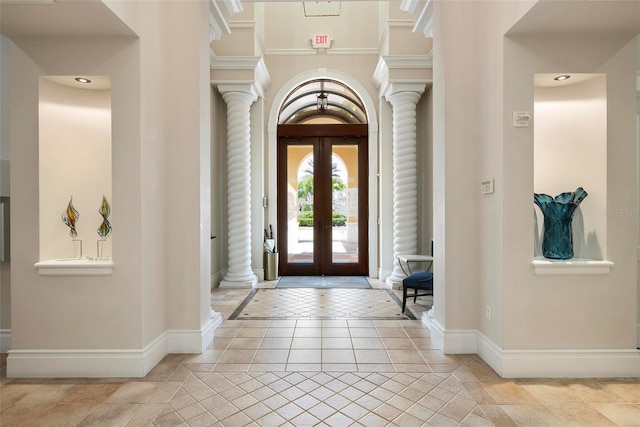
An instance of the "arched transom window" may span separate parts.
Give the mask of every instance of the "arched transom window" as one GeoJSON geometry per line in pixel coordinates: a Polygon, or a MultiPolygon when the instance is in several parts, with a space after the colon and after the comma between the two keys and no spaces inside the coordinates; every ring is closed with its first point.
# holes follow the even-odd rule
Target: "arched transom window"
{"type": "Polygon", "coordinates": [[[364,106],[361,100],[349,87],[338,81],[327,79],[315,79],[304,83],[293,89],[285,99],[279,113],[279,124],[367,124],[367,118],[364,106]]]}

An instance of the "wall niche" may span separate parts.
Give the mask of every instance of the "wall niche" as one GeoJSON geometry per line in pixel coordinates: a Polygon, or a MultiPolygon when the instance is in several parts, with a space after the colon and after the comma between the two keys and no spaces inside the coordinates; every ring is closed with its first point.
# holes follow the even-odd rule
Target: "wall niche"
{"type": "Polygon", "coordinates": [[[606,75],[590,73],[542,73],[534,75],[534,193],[543,193],[554,197],[565,192],[574,192],[580,186],[589,193],[575,212],[572,223],[574,257],[567,260],[549,260],[543,257],[541,248],[544,217],[539,208],[534,205],[534,265],[537,274],[607,274],[613,264],[606,261],[607,205],[607,110],[606,75]],[[537,269],[543,266],[554,270],[537,269]],[[559,80],[560,75],[569,76],[559,80]]]}
{"type": "Polygon", "coordinates": [[[111,235],[104,241],[101,258],[98,253],[99,228],[104,221],[100,211],[104,196],[110,205],[112,196],[111,80],[108,76],[41,76],[39,83],[39,213],[40,263],[36,264],[41,274],[57,267],[103,268],[105,263],[110,264],[112,256],[111,235]],[[75,226],[78,240],[82,240],[82,255],[78,251],[78,243],[73,241],[69,228],[62,218],[72,197],[74,209],[79,213],[75,226]]]}

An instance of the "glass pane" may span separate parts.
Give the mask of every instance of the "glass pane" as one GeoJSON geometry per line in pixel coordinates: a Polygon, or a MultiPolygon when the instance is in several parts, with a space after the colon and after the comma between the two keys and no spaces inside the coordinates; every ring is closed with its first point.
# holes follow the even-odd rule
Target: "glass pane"
{"type": "Polygon", "coordinates": [[[313,226],[314,222],[313,211],[314,186],[313,165],[313,145],[288,145],[287,150],[287,177],[288,183],[287,187],[288,213],[287,239],[288,249],[288,263],[313,263],[314,254],[313,249],[313,226]]]}
{"type": "Polygon", "coordinates": [[[332,263],[358,263],[358,147],[354,145],[334,145],[332,151],[331,167],[332,191],[332,263]]]}

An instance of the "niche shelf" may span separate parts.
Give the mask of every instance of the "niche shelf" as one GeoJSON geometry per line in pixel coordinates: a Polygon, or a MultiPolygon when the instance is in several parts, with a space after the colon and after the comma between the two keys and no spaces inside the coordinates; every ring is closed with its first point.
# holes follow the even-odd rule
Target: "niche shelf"
{"type": "Polygon", "coordinates": [[[60,259],[56,260],[50,260],[38,262],[34,265],[38,272],[42,276],[105,276],[112,275],[114,267],[114,262],[110,260],[76,259],[60,259]]]}
{"type": "Polygon", "coordinates": [[[575,258],[568,260],[554,260],[541,257],[536,257],[532,262],[535,275],[608,275],[615,264],[610,261],[575,258]]]}

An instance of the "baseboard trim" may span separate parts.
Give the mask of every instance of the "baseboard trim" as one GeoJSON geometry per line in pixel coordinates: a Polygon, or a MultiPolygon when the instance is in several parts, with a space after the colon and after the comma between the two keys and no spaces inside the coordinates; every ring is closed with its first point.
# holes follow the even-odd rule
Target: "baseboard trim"
{"type": "Polygon", "coordinates": [[[11,348],[11,329],[0,329],[0,353],[7,353],[11,348]]]}
{"type": "Polygon", "coordinates": [[[216,312],[212,312],[212,318],[199,330],[170,330],[165,332],[167,344],[167,353],[200,353],[206,349],[213,340],[214,329],[222,323],[222,315],[216,312]]]}
{"type": "Polygon", "coordinates": [[[152,368],[144,365],[152,365],[155,360],[156,364],[166,353],[162,350],[163,343],[155,339],[148,349],[140,350],[10,350],[7,360],[7,378],[62,378],[85,377],[89,378],[98,377],[143,377],[152,368]]]}
{"type": "Polygon", "coordinates": [[[537,350],[533,351],[513,350],[502,350],[502,371],[501,376],[505,378],[595,378],[640,377],[640,351],[632,349],[619,349],[601,350],[597,349],[577,350],[537,350]]]}
{"type": "Polygon", "coordinates": [[[477,354],[477,330],[445,330],[436,319],[428,317],[425,312],[422,319],[423,324],[427,325],[436,336],[442,339],[442,349],[445,354],[477,354]]]}
{"type": "Polygon", "coordinates": [[[389,275],[390,276],[393,270],[391,269],[387,269],[379,268],[378,271],[378,277],[381,282],[387,281],[386,280],[389,275]]]}
{"type": "Polygon", "coordinates": [[[423,316],[423,323],[430,328],[434,338],[442,338],[444,354],[461,354],[476,353],[499,375],[504,378],[605,378],[640,377],[640,350],[632,349],[561,349],[539,350],[504,350],[479,331],[465,330],[446,330],[434,319],[423,316]]]}
{"type": "Polygon", "coordinates": [[[212,290],[218,287],[224,276],[222,271],[219,271],[211,276],[211,290],[212,290]]]}
{"type": "Polygon", "coordinates": [[[56,350],[28,349],[10,350],[7,360],[7,378],[71,378],[82,377],[86,378],[107,377],[143,377],[169,353],[200,353],[212,343],[214,330],[222,321],[221,313],[215,313],[209,321],[199,330],[167,330],[142,349],[119,349],[115,350],[107,349],[83,350],[68,349],[56,350]]]}

